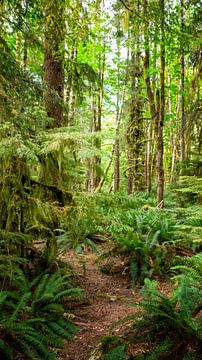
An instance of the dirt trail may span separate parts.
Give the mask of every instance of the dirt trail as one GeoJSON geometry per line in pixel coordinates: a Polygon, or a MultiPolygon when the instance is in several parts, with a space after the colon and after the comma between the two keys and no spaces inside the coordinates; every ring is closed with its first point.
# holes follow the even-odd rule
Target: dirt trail
{"type": "MultiPolygon", "coordinates": [[[[112,275],[105,274],[100,271],[96,262],[96,255],[91,253],[87,253],[84,255],[79,255],[72,252],[67,253],[63,259],[69,261],[79,276],[79,286],[83,288],[87,295],[89,302],[81,304],[73,309],[75,317],[72,321],[80,327],[80,331],[75,337],[74,342],[69,342],[65,348],[60,353],[58,359],[63,360],[87,360],[89,355],[99,342],[102,337],[110,332],[111,325],[118,320],[134,312],[134,308],[131,306],[139,297],[137,290],[128,289],[128,279],[121,274],[112,275]]],[[[123,325],[119,325],[113,332],[121,331],[123,325]]]]}

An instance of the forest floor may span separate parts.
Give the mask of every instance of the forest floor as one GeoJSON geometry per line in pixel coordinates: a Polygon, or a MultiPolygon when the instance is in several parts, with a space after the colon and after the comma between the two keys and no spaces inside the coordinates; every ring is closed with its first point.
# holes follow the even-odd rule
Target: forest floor
{"type": "MultiPolygon", "coordinates": [[[[81,255],[71,250],[63,256],[63,260],[68,262],[73,268],[78,279],[77,280],[78,284],[84,291],[86,295],[85,300],[75,304],[72,309],[74,314],[72,322],[79,326],[80,332],[74,337],[74,341],[68,343],[58,356],[58,360],[92,360],[97,357],[91,356],[93,351],[99,343],[102,337],[111,334],[116,334],[120,335],[125,330],[126,324],[119,324],[113,329],[111,328],[114,323],[138,310],[131,305],[140,300],[139,288],[131,289],[128,277],[124,272],[106,274],[100,271],[98,259],[100,255],[87,250],[81,255]]],[[[118,262],[121,260],[117,258],[118,262]]]]}

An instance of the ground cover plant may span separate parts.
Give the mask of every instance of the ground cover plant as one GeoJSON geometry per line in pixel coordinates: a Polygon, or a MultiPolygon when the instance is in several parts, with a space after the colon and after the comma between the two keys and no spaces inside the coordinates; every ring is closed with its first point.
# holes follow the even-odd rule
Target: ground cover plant
{"type": "Polygon", "coordinates": [[[56,272],[52,275],[46,274],[35,277],[31,279],[26,278],[22,271],[17,269],[8,290],[1,290],[0,297],[0,334],[1,338],[0,345],[0,353],[2,358],[7,359],[13,359],[21,355],[30,359],[38,358],[43,359],[56,359],[56,349],[63,347],[64,343],[63,339],[71,339],[74,334],[78,331],[78,328],[70,322],[67,316],[68,310],[68,301],[80,293],[81,289],[73,288],[69,283],[69,277],[62,275],[60,271],[56,272]]]}

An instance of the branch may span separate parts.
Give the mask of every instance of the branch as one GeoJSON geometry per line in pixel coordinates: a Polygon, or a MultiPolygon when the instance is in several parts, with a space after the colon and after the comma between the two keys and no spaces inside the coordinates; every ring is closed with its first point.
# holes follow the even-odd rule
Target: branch
{"type": "Polygon", "coordinates": [[[119,1],[124,5],[124,6],[126,9],[132,12],[133,12],[133,10],[129,8],[127,4],[124,4],[126,3],[122,0],[119,1]]]}
{"type": "Polygon", "coordinates": [[[120,0],[120,1],[125,8],[129,11],[133,13],[134,15],[138,17],[145,22],[149,23],[146,19],[133,10],[122,0],[120,0]]]}

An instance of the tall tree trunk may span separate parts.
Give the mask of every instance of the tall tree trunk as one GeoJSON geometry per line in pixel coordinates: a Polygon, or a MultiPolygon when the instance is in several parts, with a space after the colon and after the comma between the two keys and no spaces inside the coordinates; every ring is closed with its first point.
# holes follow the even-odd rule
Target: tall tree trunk
{"type": "Polygon", "coordinates": [[[180,8],[181,28],[181,76],[181,121],[180,140],[180,162],[182,163],[185,159],[185,125],[186,127],[185,120],[185,96],[184,92],[185,88],[185,67],[184,48],[184,0],[180,0],[180,8]]]}
{"type": "MultiPolygon", "coordinates": [[[[131,96],[130,113],[130,117],[127,131],[128,151],[128,193],[130,194],[134,192],[143,190],[145,188],[144,179],[145,146],[144,122],[142,106],[141,89],[141,85],[140,80],[142,76],[142,68],[140,50],[140,26],[136,32],[136,39],[134,39],[136,43],[136,51],[133,51],[132,57],[131,86],[131,96]]],[[[140,10],[139,5],[138,6],[138,10],[140,10]]]]}
{"type": "Polygon", "coordinates": [[[16,60],[21,67],[21,60],[22,42],[22,13],[23,9],[22,8],[22,2],[20,1],[18,5],[17,14],[17,25],[16,42],[16,60]]]}
{"type": "MultiPolygon", "coordinates": [[[[149,103],[151,119],[149,127],[147,145],[147,170],[146,168],[147,176],[146,180],[147,188],[147,192],[151,192],[152,186],[152,139],[153,129],[155,125],[157,115],[155,102],[154,91],[152,88],[151,80],[149,75],[150,59],[150,47],[148,29],[149,25],[148,22],[145,22],[144,29],[144,46],[145,54],[144,63],[145,81],[148,99],[149,103]]],[[[147,19],[148,13],[148,0],[144,0],[144,12],[147,19]]],[[[154,51],[156,54],[156,44],[154,44],[154,51]]],[[[153,76],[153,88],[155,84],[155,79],[153,76]]],[[[155,53],[154,56],[155,58],[155,53]]]]}
{"type": "MultiPolygon", "coordinates": [[[[96,114],[95,112],[94,121],[94,131],[96,132],[100,132],[102,127],[102,114],[103,106],[104,86],[105,65],[106,58],[105,60],[105,51],[104,49],[104,54],[100,55],[99,64],[99,87],[97,97],[98,98],[94,100],[95,102],[95,107],[97,104],[96,114]]],[[[99,185],[101,178],[101,156],[96,155],[94,158],[94,175],[93,184],[95,190],[99,185]]],[[[98,135],[98,137],[95,141],[95,146],[100,152],[101,150],[101,140],[98,135]]],[[[105,45],[104,48],[105,49],[105,45]]]]}
{"type": "Polygon", "coordinates": [[[68,71],[68,80],[66,95],[66,99],[65,99],[67,106],[67,125],[71,126],[72,125],[74,124],[75,112],[76,98],[75,89],[74,91],[75,86],[75,82],[77,81],[75,78],[75,72],[74,70],[75,66],[75,62],[77,58],[77,44],[75,39],[74,38],[71,51],[69,64],[68,71]]]}
{"type": "Polygon", "coordinates": [[[64,88],[64,44],[65,30],[64,9],[65,5],[62,0],[44,0],[45,15],[45,45],[44,68],[44,80],[45,84],[44,99],[45,107],[48,115],[54,120],[51,126],[54,127],[61,127],[63,124],[63,110],[64,88]]]}
{"type": "Polygon", "coordinates": [[[16,36],[16,61],[17,61],[20,66],[21,64],[21,57],[22,41],[22,35],[20,30],[18,30],[16,36]]]}
{"type": "MultiPolygon", "coordinates": [[[[120,39],[118,36],[117,41],[117,51],[118,55],[117,68],[117,84],[116,103],[116,111],[115,130],[115,134],[114,153],[114,192],[118,192],[119,191],[120,177],[120,156],[119,137],[119,127],[120,119],[119,121],[120,107],[120,39]]],[[[119,18],[118,27],[118,31],[120,31],[120,20],[119,18]]]]}
{"type": "Polygon", "coordinates": [[[24,34],[24,48],[23,61],[23,65],[25,71],[27,67],[28,55],[28,44],[29,28],[29,24],[28,7],[29,5],[28,0],[26,0],[25,3],[25,17],[24,34]]]}
{"type": "Polygon", "coordinates": [[[163,133],[164,119],[165,97],[165,91],[164,87],[165,77],[165,36],[164,23],[165,19],[164,8],[164,0],[159,0],[161,19],[161,34],[160,57],[160,67],[161,65],[160,74],[160,110],[159,114],[158,133],[157,139],[156,160],[156,165],[157,187],[157,202],[158,204],[162,202],[163,201],[164,187],[164,179],[163,156],[163,133]]]}
{"type": "MultiPolygon", "coordinates": [[[[119,129],[118,114],[117,112],[116,118],[116,126],[115,137],[114,154],[114,192],[118,192],[119,191],[120,181],[120,153],[119,136],[119,129]]],[[[118,107],[117,111],[118,113],[119,109],[119,108],[118,107]]]]}
{"type": "MultiPolygon", "coordinates": [[[[96,189],[99,184],[100,179],[99,172],[99,164],[100,166],[99,157],[96,155],[94,155],[92,161],[93,165],[92,170],[92,177],[93,175],[92,181],[93,189],[96,189]]],[[[94,91],[92,95],[92,120],[93,118],[92,126],[92,130],[93,132],[97,132],[98,131],[97,122],[97,96],[94,89],[94,91]]],[[[94,143],[94,147],[99,148],[100,143],[99,139],[95,139],[94,143]]]]}

